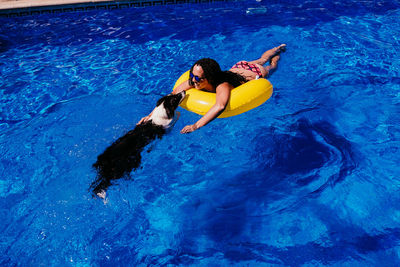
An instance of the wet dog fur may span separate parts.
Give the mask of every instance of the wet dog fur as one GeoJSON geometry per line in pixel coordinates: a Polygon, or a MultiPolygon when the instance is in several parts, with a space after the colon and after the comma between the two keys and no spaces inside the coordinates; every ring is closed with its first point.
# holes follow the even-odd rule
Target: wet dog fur
{"type": "Polygon", "coordinates": [[[105,193],[108,187],[112,185],[112,181],[130,175],[131,171],[137,169],[141,163],[141,153],[144,148],[155,139],[161,139],[173,120],[176,109],[185,96],[185,91],[175,95],[170,94],[158,100],[156,106],[148,120],[138,125],[132,130],[128,132],[117,140],[105,150],[102,154],[97,157],[97,161],[93,165],[97,173],[96,180],[91,184],[90,189],[101,198],[105,198],[105,193]]]}

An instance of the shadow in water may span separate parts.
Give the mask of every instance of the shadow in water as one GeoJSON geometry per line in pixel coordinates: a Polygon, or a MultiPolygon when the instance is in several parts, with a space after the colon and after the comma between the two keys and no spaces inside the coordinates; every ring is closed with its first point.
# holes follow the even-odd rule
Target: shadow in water
{"type": "MultiPolygon", "coordinates": [[[[184,229],[185,235],[181,243],[185,255],[192,254],[199,250],[196,240],[202,235],[218,245],[219,251],[223,253],[226,259],[236,262],[261,258],[260,251],[266,250],[274,253],[287,255],[291,253],[281,251],[276,248],[263,245],[255,245],[257,252],[253,253],[254,248],[245,248],[255,244],[245,244],[240,249],[230,244],[238,244],[245,240],[243,231],[248,229],[250,223],[254,229],[259,227],[252,216],[259,214],[257,210],[264,206],[261,217],[277,211],[267,206],[280,200],[285,200],[277,205],[280,212],[302,202],[305,198],[318,196],[321,192],[329,186],[334,186],[342,181],[352,173],[357,166],[354,149],[349,141],[338,133],[337,129],[328,122],[322,121],[313,123],[302,117],[295,123],[284,128],[273,127],[260,130],[250,144],[255,148],[252,157],[254,167],[252,171],[245,172],[232,178],[221,179],[205,193],[191,196],[191,201],[182,207],[182,212],[188,216],[184,229]]],[[[316,249],[313,244],[305,245],[304,249],[316,249]]],[[[175,261],[183,258],[182,254],[174,256],[175,261]]],[[[207,251],[211,255],[216,251],[207,251]]],[[[298,247],[293,251],[299,252],[298,247]]]]}
{"type": "MultiPolygon", "coordinates": [[[[293,242],[294,245],[278,246],[262,243],[263,238],[253,237],[254,233],[262,233],[268,235],[262,222],[268,222],[269,213],[276,213],[268,205],[280,206],[280,212],[293,204],[303,204],[305,198],[318,196],[328,186],[334,186],[343,181],[356,169],[358,160],[355,156],[356,150],[346,138],[340,135],[337,129],[330,122],[322,121],[313,123],[302,117],[294,123],[283,128],[278,126],[264,129],[250,142],[255,149],[253,154],[254,170],[230,178],[221,174],[222,178],[216,177],[215,184],[209,184],[204,191],[191,193],[189,200],[180,208],[185,217],[179,236],[179,248],[166,250],[161,254],[143,259],[141,263],[183,265],[198,264],[199,260],[217,258],[232,263],[261,263],[297,266],[317,261],[322,264],[333,264],[351,259],[362,260],[366,254],[390,267],[397,259],[397,255],[387,251],[396,247],[400,238],[400,230],[396,228],[387,229],[378,233],[367,231],[352,221],[337,216],[337,210],[312,200],[307,204],[314,216],[326,227],[322,238],[303,243],[293,242]],[[292,199],[276,204],[278,199],[292,199]]],[[[290,209],[288,214],[293,214],[290,209]]]]}
{"type": "Polygon", "coordinates": [[[349,141],[338,133],[334,126],[325,121],[311,123],[307,120],[302,118],[282,131],[273,127],[267,130],[255,138],[254,142],[256,147],[253,157],[257,163],[258,167],[253,174],[245,174],[246,177],[251,176],[258,183],[262,184],[261,188],[267,190],[273,184],[273,191],[280,184],[286,187],[289,182],[291,188],[296,187],[304,187],[313,183],[311,194],[316,195],[320,193],[328,186],[334,186],[345,179],[357,166],[357,160],[351,144],[349,141]]]}

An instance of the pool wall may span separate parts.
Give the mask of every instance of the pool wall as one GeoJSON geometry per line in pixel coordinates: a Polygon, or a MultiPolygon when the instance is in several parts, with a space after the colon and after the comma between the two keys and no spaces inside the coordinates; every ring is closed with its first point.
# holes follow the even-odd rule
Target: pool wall
{"type": "Polygon", "coordinates": [[[125,1],[113,1],[91,2],[75,4],[50,5],[44,6],[33,6],[21,8],[2,8],[0,5],[0,17],[5,17],[10,18],[15,17],[36,15],[45,14],[68,12],[84,11],[93,10],[109,10],[126,8],[137,7],[142,7],[162,5],[181,4],[205,3],[220,2],[230,2],[241,1],[239,0],[172,0],[141,0],[125,1]]]}

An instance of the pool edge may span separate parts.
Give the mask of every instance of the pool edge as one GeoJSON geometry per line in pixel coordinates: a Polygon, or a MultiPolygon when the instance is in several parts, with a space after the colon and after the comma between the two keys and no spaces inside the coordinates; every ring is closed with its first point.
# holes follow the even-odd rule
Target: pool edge
{"type": "Polygon", "coordinates": [[[0,18],[4,17],[8,18],[43,14],[58,13],[94,10],[96,9],[101,10],[107,10],[137,7],[142,7],[166,5],[181,4],[206,3],[219,2],[235,2],[241,0],[165,0],[119,0],[117,1],[105,0],[50,0],[45,2],[29,1],[24,1],[17,3],[13,1],[0,2],[0,18]]]}

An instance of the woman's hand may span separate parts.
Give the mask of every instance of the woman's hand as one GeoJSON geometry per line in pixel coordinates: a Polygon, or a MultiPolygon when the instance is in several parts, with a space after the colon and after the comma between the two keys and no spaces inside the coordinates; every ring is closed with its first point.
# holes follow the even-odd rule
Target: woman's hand
{"type": "Polygon", "coordinates": [[[190,133],[202,127],[210,122],[220,115],[225,109],[230,97],[230,92],[232,88],[234,87],[226,82],[221,84],[216,88],[216,102],[205,115],[201,118],[194,124],[185,126],[181,131],[182,134],[186,133],[190,133]]]}
{"type": "Polygon", "coordinates": [[[195,124],[191,125],[188,125],[183,128],[183,129],[179,132],[183,134],[190,133],[198,129],[195,124]]]}
{"type": "Polygon", "coordinates": [[[139,125],[149,120],[150,116],[149,114],[148,116],[146,116],[140,119],[140,121],[135,125],[139,125]]]}

